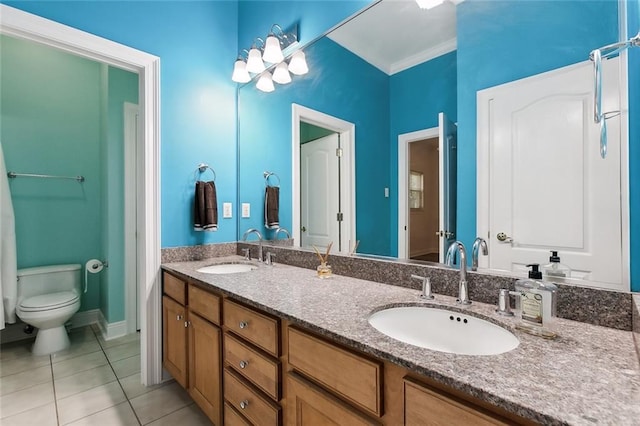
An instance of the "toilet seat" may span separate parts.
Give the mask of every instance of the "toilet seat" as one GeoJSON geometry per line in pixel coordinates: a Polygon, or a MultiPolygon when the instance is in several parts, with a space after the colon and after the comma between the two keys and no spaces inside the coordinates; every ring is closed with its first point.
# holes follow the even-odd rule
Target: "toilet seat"
{"type": "Polygon", "coordinates": [[[25,299],[21,302],[19,307],[22,312],[33,312],[56,309],[71,305],[79,301],[79,297],[76,292],[68,291],[60,292],[35,296],[25,299]]]}

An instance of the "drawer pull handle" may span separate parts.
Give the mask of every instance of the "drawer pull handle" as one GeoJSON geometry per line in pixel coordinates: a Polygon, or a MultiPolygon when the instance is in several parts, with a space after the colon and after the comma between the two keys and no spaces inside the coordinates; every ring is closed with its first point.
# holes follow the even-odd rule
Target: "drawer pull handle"
{"type": "Polygon", "coordinates": [[[245,369],[248,366],[249,362],[247,361],[241,360],[239,363],[239,365],[241,369],[245,369]]]}
{"type": "Polygon", "coordinates": [[[239,323],[239,327],[242,329],[244,329],[248,327],[248,323],[244,321],[242,321],[239,323]]]}
{"type": "Polygon", "coordinates": [[[248,407],[249,403],[249,401],[248,400],[244,400],[240,402],[240,408],[242,409],[246,409],[248,407]]]}
{"type": "Polygon", "coordinates": [[[183,319],[183,315],[178,314],[177,317],[177,321],[181,321],[183,319]]]}

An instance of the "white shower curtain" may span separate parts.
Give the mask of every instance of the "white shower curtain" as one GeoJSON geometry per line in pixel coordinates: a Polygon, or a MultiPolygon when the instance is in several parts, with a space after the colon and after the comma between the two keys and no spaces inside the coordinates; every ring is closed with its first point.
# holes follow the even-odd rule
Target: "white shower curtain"
{"type": "Polygon", "coordinates": [[[0,298],[3,302],[0,306],[0,329],[5,329],[5,323],[16,323],[16,317],[15,312],[17,297],[17,260],[16,253],[15,220],[8,180],[7,171],[5,165],[2,144],[0,141],[0,298]]]}

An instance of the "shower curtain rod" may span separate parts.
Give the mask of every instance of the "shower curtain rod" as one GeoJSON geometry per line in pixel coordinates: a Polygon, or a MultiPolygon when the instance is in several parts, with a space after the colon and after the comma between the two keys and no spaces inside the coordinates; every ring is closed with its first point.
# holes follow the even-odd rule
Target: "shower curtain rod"
{"type": "MultiPolygon", "coordinates": [[[[636,46],[640,47],[640,30],[637,35],[633,37],[626,41],[615,43],[599,48],[600,53],[602,58],[607,58],[616,54],[626,49],[631,47],[636,46]]],[[[594,60],[594,51],[592,51],[589,56],[590,60],[594,60]]]]}
{"type": "Polygon", "coordinates": [[[7,174],[8,178],[24,177],[43,178],[64,179],[75,180],[79,182],[84,182],[85,179],[84,176],[78,175],[80,176],[60,176],[52,175],[34,174],[22,173],[8,172],[7,174]]]}

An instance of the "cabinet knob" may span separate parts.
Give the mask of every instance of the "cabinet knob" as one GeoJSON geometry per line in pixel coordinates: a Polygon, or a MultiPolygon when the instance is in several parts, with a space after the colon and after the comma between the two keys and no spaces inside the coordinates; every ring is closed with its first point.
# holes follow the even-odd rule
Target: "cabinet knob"
{"type": "Polygon", "coordinates": [[[248,327],[248,323],[244,321],[242,321],[239,323],[239,327],[242,329],[244,329],[248,327]]]}
{"type": "Polygon", "coordinates": [[[240,402],[240,408],[242,409],[246,409],[248,407],[249,403],[249,401],[248,400],[244,400],[240,402]]]}
{"type": "Polygon", "coordinates": [[[190,323],[190,321],[185,321],[184,323],[184,327],[187,328],[189,327],[190,323]]]}
{"type": "Polygon", "coordinates": [[[183,315],[179,314],[178,314],[176,319],[177,321],[181,321],[183,319],[183,315]]]}
{"type": "Polygon", "coordinates": [[[248,366],[249,362],[247,361],[241,360],[239,363],[239,365],[241,369],[245,369],[248,366]]]}

